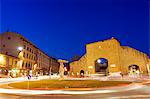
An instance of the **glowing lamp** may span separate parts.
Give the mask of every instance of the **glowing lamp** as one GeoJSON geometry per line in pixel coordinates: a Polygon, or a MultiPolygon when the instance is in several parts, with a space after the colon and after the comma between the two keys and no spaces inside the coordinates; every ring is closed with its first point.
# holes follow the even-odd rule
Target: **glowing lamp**
{"type": "Polygon", "coordinates": [[[18,47],[18,50],[21,51],[23,50],[23,47],[18,47]]]}
{"type": "Polygon", "coordinates": [[[97,63],[101,63],[102,62],[99,58],[97,61],[97,63]]]}

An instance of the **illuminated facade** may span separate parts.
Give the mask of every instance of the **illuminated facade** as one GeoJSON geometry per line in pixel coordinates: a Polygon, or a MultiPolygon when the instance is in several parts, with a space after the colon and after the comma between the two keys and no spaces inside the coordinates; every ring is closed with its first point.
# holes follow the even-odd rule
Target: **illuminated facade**
{"type": "Polygon", "coordinates": [[[17,57],[12,56],[8,55],[0,54],[0,77],[5,77],[3,76],[7,77],[8,75],[12,77],[16,77],[19,76],[19,70],[21,69],[20,64],[21,62],[19,58],[17,57]]]}
{"type": "Polygon", "coordinates": [[[24,37],[21,35],[17,33],[11,32],[5,32],[0,35],[0,52],[1,54],[10,55],[19,58],[21,62],[20,61],[20,66],[19,71],[20,75],[28,75],[29,73],[34,75],[39,74],[43,75],[44,74],[48,74],[50,71],[50,67],[53,71],[54,72],[58,72],[59,68],[59,62],[58,64],[57,59],[51,57],[46,54],[38,48],[32,43],[24,37]],[[55,70],[52,69],[56,68],[55,69],[55,70]]]}
{"type": "Polygon", "coordinates": [[[70,72],[75,75],[82,75],[80,74],[89,75],[107,75],[115,73],[121,73],[125,75],[130,74],[140,74],[147,75],[149,71],[150,66],[149,61],[149,59],[147,55],[137,50],[127,46],[121,46],[119,41],[114,38],[112,38],[110,39],[92,43],[86,45],[86,54],[83,55],[79,60],[71,62],[70,65],[70,72]]]}

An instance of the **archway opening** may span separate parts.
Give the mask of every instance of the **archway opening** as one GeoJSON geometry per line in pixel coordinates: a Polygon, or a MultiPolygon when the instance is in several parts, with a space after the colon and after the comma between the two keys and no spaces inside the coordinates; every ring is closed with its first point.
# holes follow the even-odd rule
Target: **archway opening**
{"type": "Polygon", "coordinates": [[[80,72],[80,76],[83,77],[84,77],[84,70],[81,70],[80,72]]]}
{"type": "Polygon", "coordinates": [[[139,75],[140,74],[140,70],[138,65],[130,65],[128,68],[129,72],[129,75],[139,75]]]}
{"type": "Polygon", "coordinates": [[[106,76],[107,74],[108,64],[108,60],[104,58],[100,58],[96,60],[95,63],[95,72],[99,74],[102,74],[106,76]]]}

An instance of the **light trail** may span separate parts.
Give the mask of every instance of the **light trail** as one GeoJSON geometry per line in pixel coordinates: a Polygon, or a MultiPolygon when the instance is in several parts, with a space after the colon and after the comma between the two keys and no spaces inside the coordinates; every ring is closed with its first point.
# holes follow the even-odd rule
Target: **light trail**
{"type": "Polygon", "coordinates": [[[113,97],[107,98],[110,99],[124,99],[137,98],[150,98],[150,95],[132,95],[130,96],[125,96],[113,97]]]}
{"type": "MultiPolygon", "coordinates": [[[[113,89],[108,89],[110,90],[106,89],[95,90],[87,91],[73,91],[69,90],[71,91],[67,90],[28,90],[12,89],[8,89],[0,88],[0,93],[13,94],[19,94],[34,95],[49,94],[90,94],[103,93],[107,93],[118,92],[132,90],[141,88],[146,85],[140,84],[130,84],[130,85],[117,88],[113,89]]],[[[9,83],[18,82],[27,81],[27,78],[11,78],[13,79],[9,78],[9,79],[4,78],[2,79],[1,80],[0,84],[5,84],[9,83]]],[[[50,76],[42,76],[37,79],[31,79],[31,81],[46,79],[50,78],[48,77],[50,76]]]]}
{"type": "Polygon", "coordinates": [[[0,93],[11,94],[18,94],[31,95],[35,95],[50,94],[75,94],[73,95],[78,94],[90,94],[103,93],[107,93],[118,92],[132,90],[141,88],[145,85],[134,84],[129,85],[128,87],[124,87],[119,89],[103,90],[99,90],[87,91],[74,91],[60,90],[48,90],[50,91],[46,90],[27,90],[13,89],[6,89],[0,88],[0,93]]]}

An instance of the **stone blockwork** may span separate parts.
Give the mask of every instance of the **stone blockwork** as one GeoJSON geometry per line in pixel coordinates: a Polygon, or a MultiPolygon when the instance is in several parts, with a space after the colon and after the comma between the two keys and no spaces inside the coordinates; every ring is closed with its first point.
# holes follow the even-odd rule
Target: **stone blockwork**
{"type": "Polygon", "coordinates": [[[140,73],[147,74],[148,72],[147,67],[149,60],[148,56],[145,54],[139,51],[129,47],[125,46],[121,46],[119,41],[117,39],[113,38],[107,40],[91,43],[86,45],[86,54],[83,56],[77,61],[71,62],[70,65],[70,72],[72,72],[75,74],[81,73],[79,72],[84,69],[85,73],[92,74],[96,74],[95,69],[95,64],[96,60],[101,59],[99,58],[104,58],[108,60],[108,66],[107,71],[108,73],[121,72],[124,74],[128,74],[129,70],[129,66],[134,65],[140,66],[139,67],[140,73]]]}
{"type": "Polygon", "coordinates": [[[86,57],[88,56],[85,55],[81,57],[78,61],[73,61],[75,62],[70,63],[70,71],[74,73],[75,74],[80,73],[81,70],[87,71],[87,67],[88,69],[87,64],[87,58],[86,57]]]}

